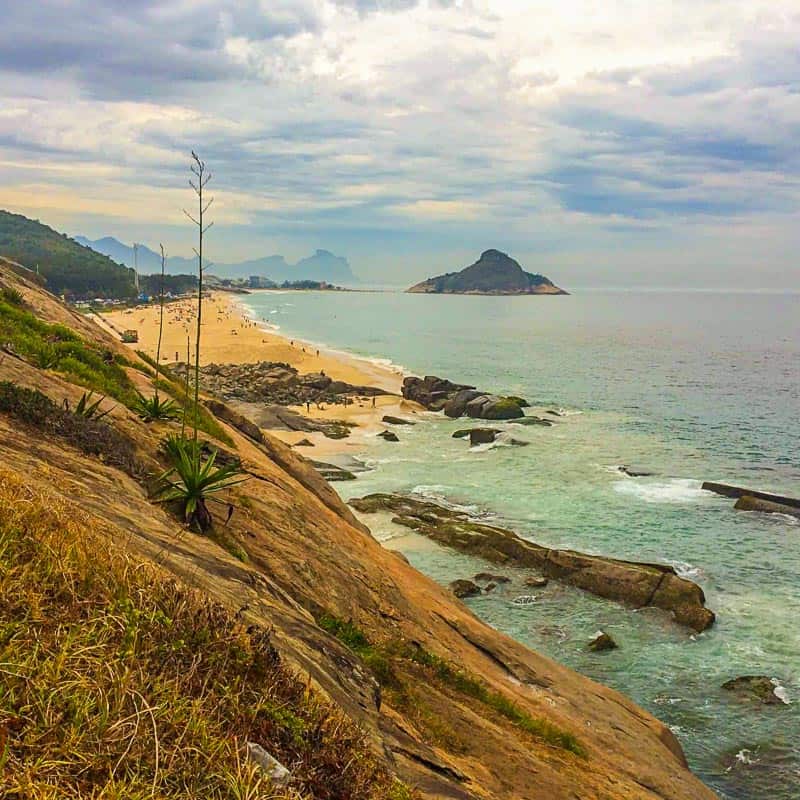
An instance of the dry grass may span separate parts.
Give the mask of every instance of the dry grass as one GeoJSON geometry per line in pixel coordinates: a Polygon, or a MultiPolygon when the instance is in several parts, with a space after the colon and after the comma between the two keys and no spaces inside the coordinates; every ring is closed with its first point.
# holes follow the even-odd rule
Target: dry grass
{"type": "Polygon", "coordinates": [[[92,798],[138,800],[146,798],[246,799],[312,796],[324,800],[410,797],[408,790],[391,776],[371,751],[365,735],[282,663],[265,630],[244,627],[230,612],[158,570],[115,549],[73,506],[30,489],[18,475],[0,469],[0,796],[19,799],[92,798]],[[246,741],[257,741],[290,769],[295,779],[290,789],[276,793],[242,756],[246,741]]]}

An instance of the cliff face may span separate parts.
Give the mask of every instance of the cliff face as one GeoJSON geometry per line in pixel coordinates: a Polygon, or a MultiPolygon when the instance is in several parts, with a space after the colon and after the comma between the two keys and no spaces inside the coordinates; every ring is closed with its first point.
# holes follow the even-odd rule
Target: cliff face
{"type": "Polygon", "coordinates": [[[563,290],[556,286],[546,276],[525,272],[518,262],[498,250],[491,249],[484,252],[477,261],[459,272],[449,273],[428,279],[408,289],[409,293],[487,294],[507,295],[528,294],[568,294],[563,290]]]}
{"type": "MultiPolygon", "coordinates": [[[[176,427],[173,423],[143,423],[120,402],[105,419],[129,443],[144,474],[112,465],[113,459],[92,455],[45,430],[0,411],[0,436],[5,470],[22,477],[30,491],[71,509],[75,519],[115,548],[158,563],[161,568],[227,606],[243,622],[268,628],[280,655],[367,731],[377,754],[391,771],[428,798],[572,798],[704,800],[715,796],[689,772],[676,739],[666,727],[623,696],[541,656],[482,623],[446,591],[377,543],[305,460],[265,433],[263,444],[220,421],[220,430],[233,444],[218,443],[239,456],[249,479],[223,498],[237,508],[228,526],[218,518],[214,538],[188,532],[166,508],[148,501],[146,474],[157,472],[159,441],[176,427]],[[470,679],[449,680],[455,665],[470,679]]],[[[39,319],[61,323],[113,356],[135,359],[134,354],[86,320],[0,265],[0,286],[16,288],[39,319]]],[[[0,380],[40,390],[60,405],[65,398],[74,406],[84,390],[51,369],[42,369],[9,352],[0,361],[0,380]]],[[[152,393],[150,378],[134,367],[126,371],[142,392],[152,393]]]]}

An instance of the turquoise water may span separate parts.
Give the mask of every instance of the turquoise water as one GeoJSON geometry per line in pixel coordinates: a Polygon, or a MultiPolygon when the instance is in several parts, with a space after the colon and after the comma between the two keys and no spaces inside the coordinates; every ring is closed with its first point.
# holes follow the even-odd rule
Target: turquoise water
{"type": "MultiPolygon", "coordinates": [[[[430,414],[427,423],[400,430],[399,445],[376,440],[363,454],[372,468],[353,483],[336,485],[346,498],[374,491],[407,491],[460,504],[505,523],[540,543],[621,557],[669,563],[702,585],[719,622],[711,631],[695,636],[653,611],[636,612],[555,584],[538,591],[535,605],[520,608],[509,601],[526,591],[518,581],[468,603],[486,621],[540,651],[623,692],[671,726],[681,740],[693,769],[723,797],[748,800],[800,798],[800,525],[790,518],[733,512],[732,501],[700,491],[701,480],[722,480],[800,496],[800,295],[721,292],[586,292],[558,298],[435,297],[386,293],[271,293],[250,296],[247,305],[287,334],[368,357],[389,359],[414,374],[436,374],[497,392],[524,395],[537,407],[567,409],[552,428],[508,426],[514,437],[531,442],[527,448],[496,446],[473,449],[450,435],[461,423],[430,414]],[[719,688],[726,679],[743,674],[766,674],[779,680],[792,702],[786,706],[759,707],[733,699],[719,688]],[[603,655],[589,653],[584,645],[599,627],[613,634],[621,648],[603,655]],[[653,472],[652,478],[627,478],[615,468],[622,463],[653,472]]],[[[404,552],[420,570],[443,583],[486,569],[482,562],[433,548],[378,517],[368,519],[376,536],[404,552]]]]}

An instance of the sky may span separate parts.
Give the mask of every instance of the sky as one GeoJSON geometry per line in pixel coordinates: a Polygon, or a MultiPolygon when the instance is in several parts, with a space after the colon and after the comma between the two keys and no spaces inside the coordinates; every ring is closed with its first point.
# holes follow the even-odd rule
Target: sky
{"type": "Polygon", "coordinates": [[[402,285],[471,264],[485,248],[499,248],[563,286],[657,286],[797,288],[800,273],[800,4],[795,0],[162,0],[14,0],[4,6],[0,37],[0,207],[31,216],[69,233],[164,245],[170,255],[190,256],[194,232],[182,211],[196,202],[188,184],[190,151],[196,150],[212,172],[213,225],[206,248],[212,261],[228,262],[280,253],[292,261],[322,247],[348,257],[355,272],[371,284],[402,285]]]}

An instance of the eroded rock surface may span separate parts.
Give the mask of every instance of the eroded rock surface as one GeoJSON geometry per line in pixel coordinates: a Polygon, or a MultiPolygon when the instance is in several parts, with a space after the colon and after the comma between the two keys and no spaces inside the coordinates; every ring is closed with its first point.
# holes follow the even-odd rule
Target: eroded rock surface
{"type": "Polygon", "coordinates": [[[571,585],[605,598],[624,602],[638,608],[652,605],[672,613],[676,621],[697,631],[703,631],[713,624],[715,617],[712,611],[706,608],[703,591],[698,585],[680,576],[669,566],[619,560],[572,551],[547,548],[522,538],[512,531],[478,522],[465,513],[430,502],[399,495],[378,493],[349,501],[352,507],[363,513],[386,511],[394,514],[393,522],[409,527],[441,544],[485,559],[493,563],[534,569],[543,576],[571,585]]]}

